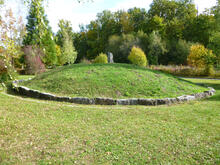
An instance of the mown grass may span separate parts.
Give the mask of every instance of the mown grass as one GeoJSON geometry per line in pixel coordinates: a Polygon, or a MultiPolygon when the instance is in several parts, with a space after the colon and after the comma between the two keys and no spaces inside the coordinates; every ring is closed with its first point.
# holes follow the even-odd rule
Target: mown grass
{"type": "Polygon", "coordinates": [[[80,64],[58,68],[35,77],[33,80],[29,81],[23,83],[23,85],[31,88],[50,93],[63,96],[80,97],[99,97],[122,98],[157,98],[176,97],[181,95],[201,92],[207,89],[185,81],[164,73],[132,65],[126,64],[92,64],[90,65],[80,64]]]}
{"type": "Polygon", "coordinates": [[[198,83],[204,83],[213,86],[218,90],[214,97],[204,100],[169,106],[150,107],[142,106],[86,106],[57,102],[40,101],[31,99],[7,96],[3,93],[0,94],[0,164],[194,164],[220,164],[220,118],[219,114],[220,110],[220,81],[208,80],[192,80],[198,83]]]}

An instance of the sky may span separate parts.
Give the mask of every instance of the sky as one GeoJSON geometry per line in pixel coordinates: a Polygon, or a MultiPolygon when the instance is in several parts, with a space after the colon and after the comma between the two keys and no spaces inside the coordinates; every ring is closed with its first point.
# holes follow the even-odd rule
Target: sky
{"type": "MultiPolygon", "coordinates": [[[[45,9],[48,19],[53,30],[55,33],[58,29],[58,23],[60,19],[63,19],[71,21],[73,29],[75,32],[79,31],[79,25],[88,25],[91,20],[95,20],[96,19],[96,15],[104,10],[109,10],[113,12],[114,12],[118,10],[127,10],[127,9],[135,7],[144,8],[148,10],[150,5],[152,2],[152,0],[93,0],[93,2],[79,3],[75,0],[48,0],[45,9]]],[[[216,4],[216,0],[194,0],[195,3],[199,11],[199,14],[203,12],[205,8],[209,8],[215,5],[216,4]]],[[[17,5],[19,0],[9,0],[8,4],[5,8],[11,7],[14,11],[16,13],[22,14],[25,18],[27,13],[27,12],[22,5],[17,5]]]]}

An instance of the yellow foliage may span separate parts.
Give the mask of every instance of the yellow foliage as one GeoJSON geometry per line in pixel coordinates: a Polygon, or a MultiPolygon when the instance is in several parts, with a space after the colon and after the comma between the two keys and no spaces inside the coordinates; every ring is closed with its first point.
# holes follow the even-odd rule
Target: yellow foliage
{"type": "Polygon", "coordinates": [[[106,54],[102,53],[100,53],[99,56],[96,57],[94,61],[94,63],[100,63],[104,64],[108,63],[108,59],[106,54]]]}
{"type": "Polygon", "coordinates": [[[200,68],[204,68],[208,66],[209,65],[213,65],[215,59],[215,55],[212,52],[212,50],[206,49],[203,45],[199,44],[195,44],[197,45],[192,45],[190,51],[190,53],[187,59],[188,64],[191,66],[197,67],[200,68]]]}
{"type": "Polygon", "coordinates": [[[128,57],[129,61],[131,61],[131,63],[139,66],[146,66],[147,64],[147,59],[145,53],[139,48],[134,46],[131,51],[129,56],[128,57]]]}

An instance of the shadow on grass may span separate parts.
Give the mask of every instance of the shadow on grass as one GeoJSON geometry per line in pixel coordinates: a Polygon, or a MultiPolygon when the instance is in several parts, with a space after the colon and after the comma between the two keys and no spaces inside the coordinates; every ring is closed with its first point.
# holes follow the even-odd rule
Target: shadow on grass
{"type": "MultiPolygon", "coordinates": [[[[28,96],[22,95],[15,91],[14,90],[12,87],[12,84],[11,83],[7,83],[6,86],[6,88],[5,92],[10,95],[14,96],[18,96],[24,98],[30,98],[28,96]]],[[[16,89],[15,88],[15,90],[16,90],[16,89]]]]}

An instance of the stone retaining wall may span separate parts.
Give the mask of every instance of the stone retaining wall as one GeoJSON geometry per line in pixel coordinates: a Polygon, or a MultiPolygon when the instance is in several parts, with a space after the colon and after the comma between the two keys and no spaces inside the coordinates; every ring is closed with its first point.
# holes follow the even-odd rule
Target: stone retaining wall
{"type": "Polygon", "coordinates": [[[68,97],[62,97],[58,96],[48,93],[44,93],[37,90],[33,90],[23,86],[19,86],[18,83],[23,81],[25,80],[18,80],[20,81],[15,81],[12,83],[12,87],[13,91],[21,95],[24,95],[32,98],[36,98],[46,100],[50,100],[57,101],[74,103],[79,104],[101,105],[147,105],[151,106],[164,105],[168,105],[176,103],[186,102],[188,101],[206,98],[214,95],[215,91],[214,89],[209,87],[209,90],[204,92],[195,94],[189,95],[180,96],[175,98],[155,99],[144,99],[140,98],[122,99],[102,98],[90,98],[74,97],[76,98],[68,97]]]}

